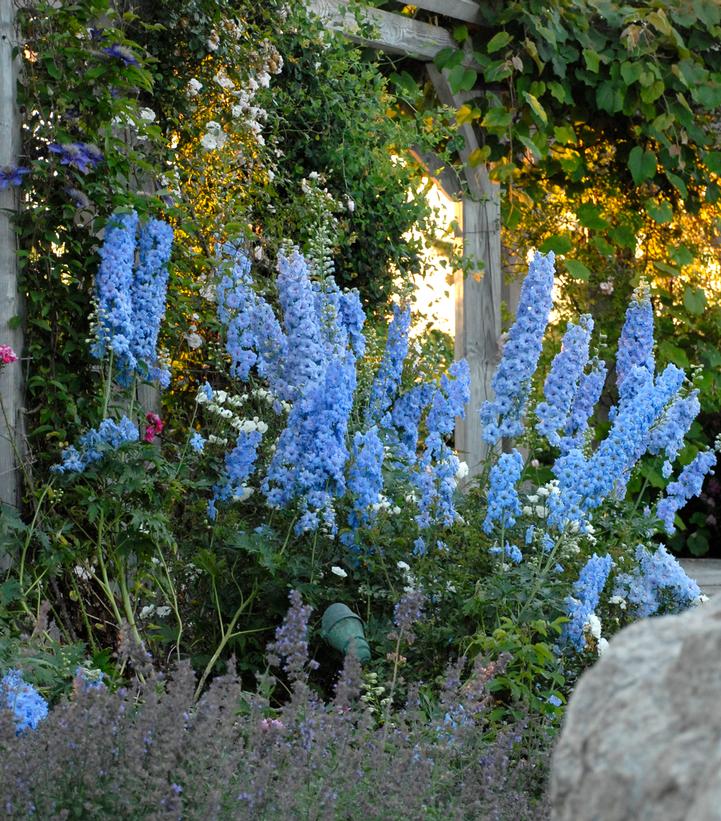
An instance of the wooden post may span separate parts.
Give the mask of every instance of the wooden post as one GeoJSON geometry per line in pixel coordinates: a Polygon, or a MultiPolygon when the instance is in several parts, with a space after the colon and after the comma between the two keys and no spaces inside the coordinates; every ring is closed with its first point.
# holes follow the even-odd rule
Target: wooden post
{"type": "MultiPolygon", "coordinates": [[[[485,164],[471,165],[469,157],[479,146],[477,134],[469,124],[461,128],[465,143],[460,153],[464,168],[467,192],[463,200],[463,255],[471,264],[471,273],[464,277],[460,271],[455,278],[456,322],[455,359],[465,358],[469,363],[471,379],[471,397],[465,419],[456,421],[456,448],[469,465],[469,480],[481,472],[490,448],[483,442],[479,411],[482,402],[493,397],[491,381],[499,360],[499,342],[502,328],[501,319],[502,291],[500,189],[490,179],[485,164]]],[[[427,72],[442,104],[459,108],[459,103],[453,94],[444,74],[432,65],[427,65],[427,72]]]]}
{"type": "MultiPolygon", "coordinates": [[[[19,507],[22,487],[20,468],[17,457],[22,452],[22,364],[18,361],[3,368],[0,374],[0,395],[3,411],[0,415],[0,504],[19,507]]],[[[18,192],[11,186],[0,192],[0,344],[10,345],[20,358],[23,344],[22,332],[16,318],[21,314],[21,302],[18,288],[17,238],[12,218],[18,207],[18,192]]],[[[17,63],[12,54],[16,41],[15,0],[0,0],[0,166],[17,166],[20,141],[19,114],[16,101],[17,63]]]]}

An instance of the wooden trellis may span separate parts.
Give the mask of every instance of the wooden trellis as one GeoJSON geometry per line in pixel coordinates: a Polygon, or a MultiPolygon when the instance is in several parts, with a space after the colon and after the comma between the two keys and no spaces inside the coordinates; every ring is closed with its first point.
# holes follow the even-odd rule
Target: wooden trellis
{"type": "MultiPolygon", "coordinates": [[[[463,218],[462,232],[464,257],[481,268],[481,276],[455,274],[456,320],[455,353],[457,359],[467,358],[471,374],[471,399],[465,420],[458,420],[456,427],[456,447],[468,463],[471,477],[479,472],[487,455],[487,449],[482,442],[479,409],[485,399],[492,398],[491,379],[498,361],[501,330],[501,306],[503,299],[513,303],[511,293],[504,291],[501,262],[500,186],[491,181],[486,166],[470,164],[469,157],[479,146],[478,134],[472,125],[466,124],[461,129],[466,142],[459,155],[463,163],[464,186],[461,193],[463,218]]],[[[445,72],[439,71],[431,61],[442,49],[459,47],[445,28],[416,20],[404,15],[372,8],[364,9],[363,16],[373,32],[368,35],[343,0],[306,0],[309,9],[318,15],[328,28],[342,33],[355,42],[390,53],[410,57],[425,63],[425,70],[442,104],[458,108],[465,101],[451,91],[445,72]]],[[[414,0],[412,6],[439,14],[448,19],[471,24],[479,22],[478,4],[472,0],[414,0]]],[[[433,161],[424,158],[427,166],[433,173],[433,161]]]]}

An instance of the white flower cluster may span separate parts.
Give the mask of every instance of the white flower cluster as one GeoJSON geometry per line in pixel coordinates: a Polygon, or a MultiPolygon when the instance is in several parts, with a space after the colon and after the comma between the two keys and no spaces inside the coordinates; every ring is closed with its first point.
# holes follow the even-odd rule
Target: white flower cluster
{"type": "Polygon", "coordinates": [[[377,512],[383,511],[393,515],[400,515],[401,511],[401,508],[383,494],[379,494],[378,501],[370,506],[372,511],[377,512]]]}
{"type": "Polygon", "coordinates": [[[595,647],[596,651],[599,656],[603,654],[608,647],[608,641],[602,635],[602,624],[600,619],[596,614],[592,612],[588,616],[584,624],[583,629],[588,644],[595,647]]]}

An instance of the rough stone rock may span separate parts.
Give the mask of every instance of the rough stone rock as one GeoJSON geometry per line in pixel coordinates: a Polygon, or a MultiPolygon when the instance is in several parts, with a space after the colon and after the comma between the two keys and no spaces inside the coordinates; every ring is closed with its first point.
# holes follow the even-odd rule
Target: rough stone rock
{"type": "Polygon", "coordinates": [[[569,703],[565,724],[553,760],[551,783],[552,821],[721,821],[721,596],[684,614],[650,619],[633,624],[619,633],[610,643],[602,658],[581,677],[569,703]]]}

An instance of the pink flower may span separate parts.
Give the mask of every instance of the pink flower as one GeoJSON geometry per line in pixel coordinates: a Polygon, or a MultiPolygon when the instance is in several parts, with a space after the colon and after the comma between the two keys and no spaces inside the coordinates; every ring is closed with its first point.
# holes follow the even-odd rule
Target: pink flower
{"type": "Polygon", "coordinates": [[[285,729],[283,722],[277,719],[270,719],[266,718],[261,720],[260,724],[260,728],[265,731],[277,730],[281,730],[285,729]]]}
{"type": "Polygon", "coordinates": [[[13,362],[17,361],[18,357],[12,348],[8,345],[0,345],[0,364],[9,364],[13,362]]]}
{"type": "Polygon", "coordinates": [[[161,434],[165,426],[165,424],[161,418],[156,414],[152,412],[146,413],[146,419],[148,423],[144,436],[144,441],[150,443],[151,443],[155,437],[161,434]]]}

